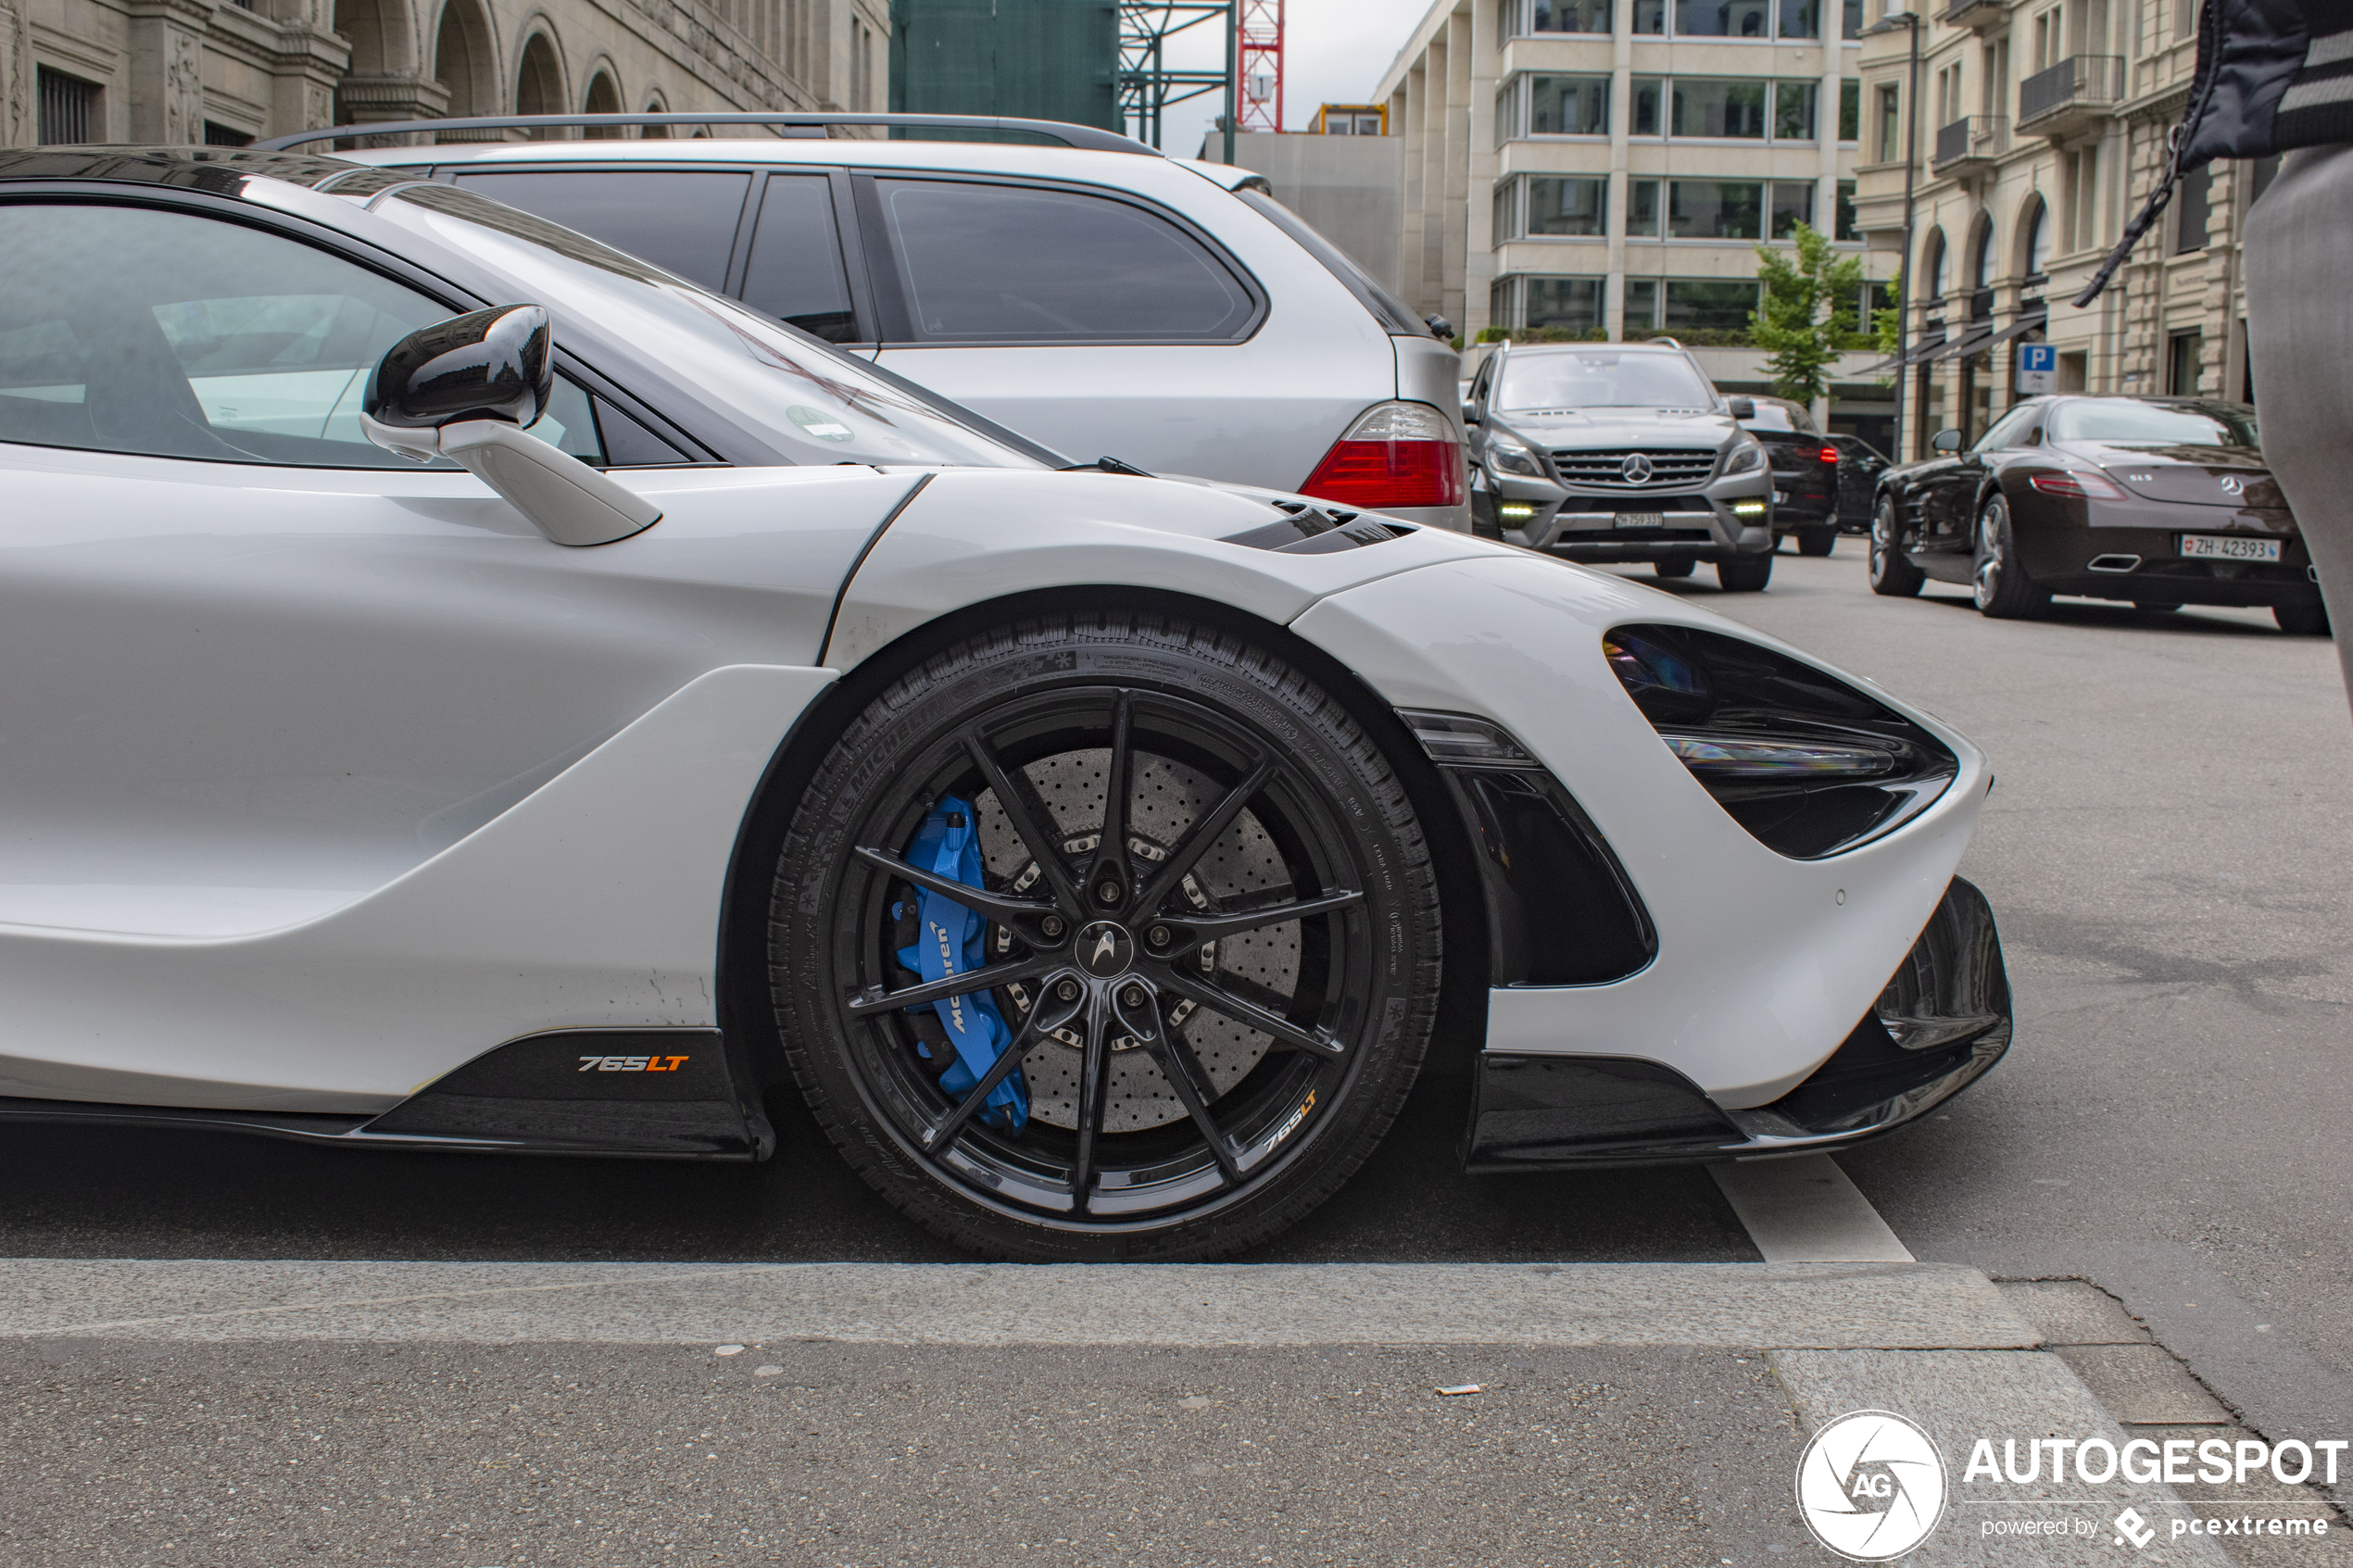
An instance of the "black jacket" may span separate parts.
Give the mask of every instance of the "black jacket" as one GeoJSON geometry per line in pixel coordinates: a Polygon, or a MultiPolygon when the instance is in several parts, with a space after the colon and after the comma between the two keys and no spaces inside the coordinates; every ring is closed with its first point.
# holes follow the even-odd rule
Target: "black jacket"
{"type": "Polygon", "coordinates": [[[2172,156],[2163,179],[2075,304],[2084,306],[2098,295],[2169,201],[2181,172],[2218,157],[2254,158],[2296,148],[2353,141],[2353,0],[2206,0],[2200,19],[2196,62],[2183,120],[2171,134],[2172,156]]]}

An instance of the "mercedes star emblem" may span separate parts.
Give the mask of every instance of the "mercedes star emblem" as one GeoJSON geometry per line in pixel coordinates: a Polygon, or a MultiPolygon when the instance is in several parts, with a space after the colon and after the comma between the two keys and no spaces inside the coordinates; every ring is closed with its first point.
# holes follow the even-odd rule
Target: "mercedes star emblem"
{"type": "Polygon", "coordinates": [[[1653,465],[1647,457],[1639,452],[1627,456],[1621,465],[1621,477],[1629,484],[1645,484],[1653,478],[1653,465]]]}

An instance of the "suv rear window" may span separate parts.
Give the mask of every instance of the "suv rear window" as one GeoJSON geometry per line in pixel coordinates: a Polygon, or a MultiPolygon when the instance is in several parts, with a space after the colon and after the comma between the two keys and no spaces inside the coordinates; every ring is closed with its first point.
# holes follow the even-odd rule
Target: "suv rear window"
{"type": "Polygon", "coordinates": [[[745,172],[586,169],[459,172],[453,177],[459,186],[574,231],[711,290],[722,291],[751,176],[745,172]]]}
{"type": "Polygon", "coordinates": [[[1031,343],[1232,341],[1248,333],[1258,315],[1258,302],[1239,277],[1201,241],[1168,220],[1135,204],[1071,191],[975,182],[879,180],[875,187],[904,295],[904,311],[912,341],[1031,343]]]}

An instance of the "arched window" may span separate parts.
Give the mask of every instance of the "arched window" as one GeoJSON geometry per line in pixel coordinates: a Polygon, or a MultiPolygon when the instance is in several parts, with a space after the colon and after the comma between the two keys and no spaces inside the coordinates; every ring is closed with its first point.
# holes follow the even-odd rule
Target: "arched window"
{"type": "Polygon", "coordinates": [[[2032,199],[2026,223],[2026,235],[2022,255],[2024,272],[2031,277],[2040,277],[2047,272],[2051,229],[2047,207],[2039,196],[2032,199]]]}
{"type": "Polygon", "coordinates": [[[447,0],[437,26],[433,74],[449,94],[447,112],[452,118],[480,117],[498,112],[495,56],[488,22],[476,0],[447,0]]]}
{"type": "Polygon", "coordinates": [[[1932,230],[1928,240],[1927,260],[1923,270],[1930,285],[1926,298],[1940,301],[1946,295],[1950,282],[1950,256],[1941,230],[1932,230]]]}
{"type": "Polygon", "coordinates": [[[1981,221],[1969,257],[1969,286],[1972,294],[1988,288],[1994,282],[1994,230],[1989,220],[1981,221]]]}
{"type": "MultiPolygon", "coordinates": [[[[664,124],[641,127],[639,132],[640,139],[671,139],[671,128],[664,124]]],[[[643,112],[649,115],[669,113],[668,106],[658,94],[648,98],[643,112]]]]}
{"type": "MultiPolygon", "coordinates": [[[[560,114],[566,111],[560,65],[551,42],[546,33],[534,33],[524,46],[518,73],[514,109],[518,115],[560,114]]],[[[534,139],[539,139],[545,132],[534,132],[534,139]]]]}
{"type": "MultiPolygon", "coordinates": [[[[598,69],[592,77],[583,103],[583,112],[593,114],[617,114],[623,112],[623,101],[618,88],[609,71],[598,69]]],[[[585,133],[587,139],[623,139],[626,133],[623,126],[591,127],[585,133]]]]}

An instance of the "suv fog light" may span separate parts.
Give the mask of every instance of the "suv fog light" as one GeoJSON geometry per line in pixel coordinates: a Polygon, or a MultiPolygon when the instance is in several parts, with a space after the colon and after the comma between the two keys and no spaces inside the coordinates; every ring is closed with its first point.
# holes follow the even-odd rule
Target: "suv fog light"
{"type": "Polygon", "coordinates": [[[1522,521],[1534,517],[1538,509],[1535,506],[1524,503],[1503,503],[1498,506],[1499,516],[1504,520],[1522,521]]]}
{"type": "Polygon", "coordinates": [[[1761,499],[1733,501],[1729,507],[1737,518],[1762,517],[1767,512],[1768,504],[1761,499]]]}

